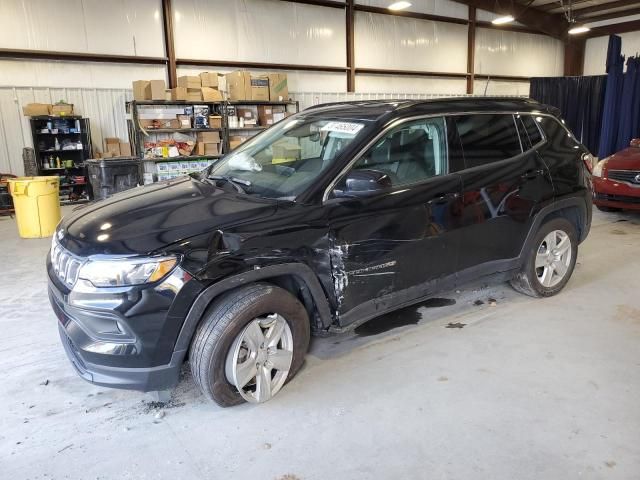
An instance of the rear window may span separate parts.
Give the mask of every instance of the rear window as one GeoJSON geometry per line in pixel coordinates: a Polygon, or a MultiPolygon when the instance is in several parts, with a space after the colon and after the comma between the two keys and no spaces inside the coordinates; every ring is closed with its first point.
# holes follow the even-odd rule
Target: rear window
{"type": "Polygon", "coordinates": [[[509,114],[476,114],[455,117],[455,123],[463,152],[466,168],[471,168],[507,159],[522,153],[520,142],[513,116],[509,114]]]}

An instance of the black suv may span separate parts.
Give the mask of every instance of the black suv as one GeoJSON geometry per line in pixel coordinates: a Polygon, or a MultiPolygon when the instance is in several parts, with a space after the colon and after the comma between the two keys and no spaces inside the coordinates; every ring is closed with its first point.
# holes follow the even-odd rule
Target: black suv
{"type": "Polygon", "coordinates": [[[423,300],[435,293],[483,276],[509,281],[519,291],[532,296],[553,296],[565,286],[574,268],[579,244],[587,236],[591,220],[590,179],[584,161],[590,157],[552,108],[525,99],[461,98],[436,100],[341,103],[316,106],[288,118],[261,133],[201,173],[136,188],[74,211],[58,226],[47,263],[50,300],[58,318],[62,342],[73,365],[84,379],[99,385],[148,391],[169,389],[177,383],[180,368],[188,355],[194,378],[206,396],[223,406],[270,400],[300,368],[312,334],[342,332],[382,314],[423,300]]]}

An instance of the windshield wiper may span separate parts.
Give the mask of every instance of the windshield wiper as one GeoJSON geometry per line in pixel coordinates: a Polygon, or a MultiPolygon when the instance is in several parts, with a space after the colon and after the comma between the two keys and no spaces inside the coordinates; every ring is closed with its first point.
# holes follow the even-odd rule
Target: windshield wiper
{"type": "Polygon", "coordinates": [[[246,193],[245,189],[240,185],[244,185],[246,187],[250,187],[252,182],[231,176],[219,175],[212,175],[206,178],[213,180],[221,180],[225,181],[233,186],[240,193],[246,193]]]}

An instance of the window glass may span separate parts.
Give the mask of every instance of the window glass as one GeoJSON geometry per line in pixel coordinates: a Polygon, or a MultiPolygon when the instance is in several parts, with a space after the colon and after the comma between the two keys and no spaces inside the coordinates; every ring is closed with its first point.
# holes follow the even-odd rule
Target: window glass
{"type": "Polygon", "coordinates": [[[264,197],[293,199],[316,180],[326,168],[333,164],[346,146],[363,133],[368,122],[364,120],[347,120],[309,116],[299,114],[282,121],[245,143],[218,162],[203,174],[203,180],[231,189],[239,189],[246,194],[264,197]]]}
{"type": "Polygon", "coordinates": [[[521,118],[526,132],[531,145],[534,146],[543,140],[540,131],[536,122],[532,115],[522,115],[521,118]]]}
{"type": "Polygon", "coordinates": [[[381,137],[371,149],[357,161],[353,168],[355,170],[369,169],[384,172],[390,177],[393,187],[417,182],[437,175],[441,175],[447,172],[446,127],[443,118],[429,118],[402,124],[381,137]]]}
{"type": "Polygon", "coordinates": [[[475,167],[510,158],[522,153],[520,142],[513,116],[509,114],[477,114],[454,117],[467,168],[475,167]]]}

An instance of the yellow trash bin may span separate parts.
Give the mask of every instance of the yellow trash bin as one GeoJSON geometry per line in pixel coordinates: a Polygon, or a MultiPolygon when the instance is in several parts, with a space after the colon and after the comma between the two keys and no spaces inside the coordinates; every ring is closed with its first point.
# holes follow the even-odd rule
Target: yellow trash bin
{"type": "Polygon", "coordinates": [[[9,189],[13,200],[19,234],[22,238],[39,238],[52,236],[61,217],[59,197],[59,176],[38,176],[36,177],[23,177],[8,179],[9,189]]]}

